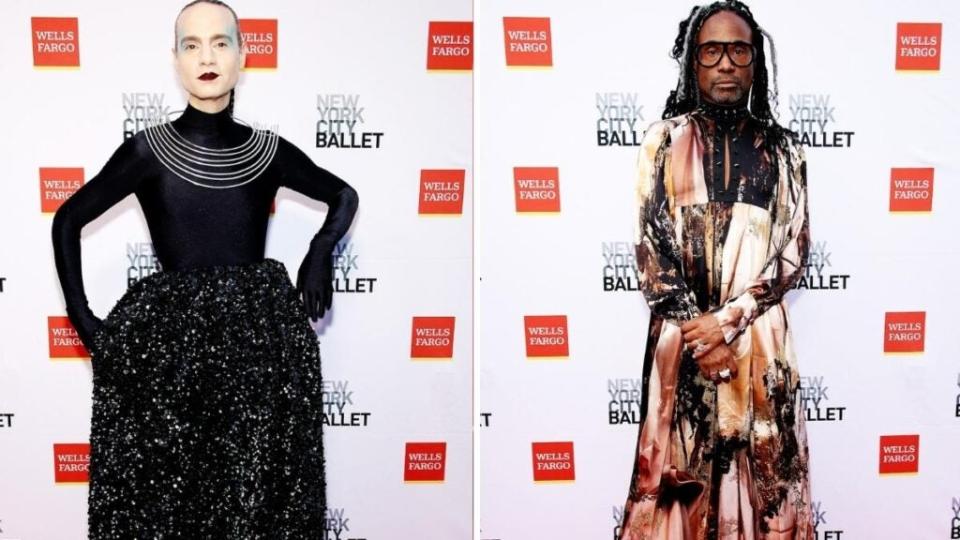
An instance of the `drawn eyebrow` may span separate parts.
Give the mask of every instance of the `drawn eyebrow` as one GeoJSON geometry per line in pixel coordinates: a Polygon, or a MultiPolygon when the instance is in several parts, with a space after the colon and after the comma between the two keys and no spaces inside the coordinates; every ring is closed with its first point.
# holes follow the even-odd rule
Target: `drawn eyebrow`
{"type": "MultiPolygon", "coordinates": [[[[232,39],[230,35],[226,34],[217,34],[213,36],[212,35],[211,40],[214,41],[221,39],[225,39],[227,41],[232,43],[232,39]]],[[[191,35],[181,37],[180,42],[181,47],[186,41],[201,41],[199,37],[191,35]]]]}

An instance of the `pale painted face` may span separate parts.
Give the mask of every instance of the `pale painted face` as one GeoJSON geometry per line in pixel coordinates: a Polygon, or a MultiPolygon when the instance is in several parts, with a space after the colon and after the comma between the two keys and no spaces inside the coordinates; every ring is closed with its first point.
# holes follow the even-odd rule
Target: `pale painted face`
{"type": "Polygon", "coordinates": [[[189,102],[193,107],[205,112],[218,112],[228,105],[230,92],[238,82],[240,70],[245,61],[245,54],[242,49],[242,44],[238,42],[239,31],[229,10],[222,6],[201,2],[186,9],[179,16],[176,25],[176,47],[173,51],[176,69],[182,84],[189,95],[189,102]]]}

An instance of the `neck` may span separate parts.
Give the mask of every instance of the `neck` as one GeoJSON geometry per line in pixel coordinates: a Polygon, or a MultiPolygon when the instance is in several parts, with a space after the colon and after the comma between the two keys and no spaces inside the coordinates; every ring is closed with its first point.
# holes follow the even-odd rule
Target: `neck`
{"type": "Polygon", "coordinates": [[[747,103],[746,95],[739,102],[724,104],[711,102],[702,98],[697,110],[707,117],[718,122],[736,122],[751,115],[747,103]]]}
{"type": "Polygon", "coordinates": [[[207,112],[196,107],[192,101],[188,101],[188,103],[182,114],[175,121],[179,126],[211,130],[222,130],[234,124],[233,118],[226,106],[214,112],[207,112]]]}
{"type": "Polygon", "coordinates": [[[194,108],[203,112],[212,114],[217,113],[227,108],[230,102],[231,93],[227,94],[214,99],[199,99],[192,95],[189,96],[188,103],[194,108]]]}

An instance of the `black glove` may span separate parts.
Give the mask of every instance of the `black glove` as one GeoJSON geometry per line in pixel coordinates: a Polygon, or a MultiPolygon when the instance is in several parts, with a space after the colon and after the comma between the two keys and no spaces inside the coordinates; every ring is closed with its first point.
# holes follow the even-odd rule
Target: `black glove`
{"type": "Polygon", "coordinates": [[[333,265],[332,248],[319,245],[312,245],[300,266],[297,274],[296,287],[302,298],[309,318],[315,321],[320,319],[331,306],[333,293],[333,265]]]}
{"type": "Polygon", "coordinates": [[[67,313],[81,340],[89,352],[93,352],[95,344],[93,338],[102,327],[103,329],[104,323],[101,319],[97,318],[90,308],[88,307],[75,311],[68,308],[67,313]]]}

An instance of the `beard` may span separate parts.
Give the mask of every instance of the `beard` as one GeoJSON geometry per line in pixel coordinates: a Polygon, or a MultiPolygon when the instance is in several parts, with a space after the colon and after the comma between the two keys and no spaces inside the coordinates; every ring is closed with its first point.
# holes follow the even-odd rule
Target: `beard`
{"type": "Polygon", "coordinates": [[[707,92],[703,92],[711,102],[719,104],[733,104],[741,102],[746,96],[748,89],[744,87],[742,83],[737,80],[736,86],[732,87],[721,88],[712,82],[707,92]]]}

